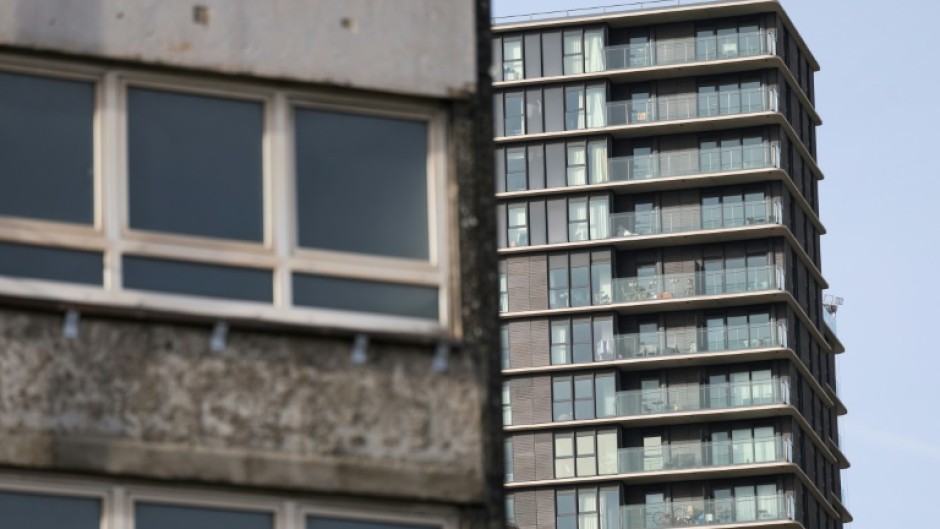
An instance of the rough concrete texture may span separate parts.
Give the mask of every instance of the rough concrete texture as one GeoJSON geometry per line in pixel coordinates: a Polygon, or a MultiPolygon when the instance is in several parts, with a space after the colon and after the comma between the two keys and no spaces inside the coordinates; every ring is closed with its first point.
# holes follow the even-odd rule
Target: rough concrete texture
{"type": "Polygon", "coordinates": [[[474,1],[396,0],[392,9],[387,2],[370,0],[5,0],[0,3],[0,45],[10,46],[227,73],[276,78],[435,97],[453,97],[477,91],[476,54],[472,43],[476,35],[474,1]]]}
{"type": "Polygon", "coordinates": [[[249,485],[457,501],[480,501],[483,493],[480,417],[483,396],[474,367],[465,354],[452,354],[448,374],[431,372],[431,349],[372,343],[366,365],[350,364],[350,339],[279,335],[232,330],[225,352],[209,351],[210,328],[84,317],[78,340],[63,339],[61,314],[0,310],[0,464],[249,485]]]}

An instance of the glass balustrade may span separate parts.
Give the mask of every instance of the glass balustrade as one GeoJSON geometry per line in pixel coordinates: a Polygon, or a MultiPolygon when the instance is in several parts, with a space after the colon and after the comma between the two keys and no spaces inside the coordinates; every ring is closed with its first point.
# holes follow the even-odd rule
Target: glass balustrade
{"type": "Polygon", "coordinates": [[[713,38],[701,38],[693,40],[672,41],[606,46],[604,55],[606,71],[665,65],[672,65],[696,62],[705,62],[769,54],[774,48],[773,38],[763,31],[748,33],[737,34],[728,39],[721,39],[720,43],[713,38]]]}
{"type": "Polygon", "coordinates": [[[660,275],[643,277],[613,279],[609,285],[600,285],[594,295],[594,304],[627,303],[657,300],[783,289],[785,282],[783,269],[770,266],[756,266],[752,267],[660,275]]]}
{"type": "Polygon", "coordinates": [[[674,208],[644,212],[630,212],[610,214],[608,226],[598,226],[595,230],[596,234],[607,235],[603,238],[621,238],[642,235],[652,235],[711,230],[752,225],[778,224],[782,222],[782,211],[778,204],[769,199],[756,201],[750,201],[733,204],[723,204],[674,208]]]}
{"type": "Polygon", "coordinates": [[[784,323],[768,322],[741,325],[713,326],[706,328],[684,328],[653,332],[643,332],[620,334],[608,340],[599,340],[595,345],[595,357],[597,361],[619,360],[651,357],[688,355],[717,352],[774,347],[786,347],[787,343],[786,327],[784,323]]]}
{"type": "Polygon", "coordinates": [[[599,407],[599,416],[610,417],[625,417],[688,412],[780,404],[788,404],[790,399],[790,388],[788,379],[767,379],[767,380],[673,387],[621,391],[616,393],[612,403],[608,402],[599,407]]]}
{"type": "Polygon", "coordinates": [[[736,115],[767,111],[774,111],[778,109],[776,90],[768,87],[729,90],[718,92],[704,92],[696,94],[636,98],[630,101],[616,101],[607,104],[606,126],[616,126],[660,122],[726,115],[736,115]]]}
{"type": "Polygon", "coordinates": [[[833,334],[837,334],[837,321],[834,315],[827,310],[822,310],[823,321],[827,327],[831,330],[833,334]]]}
{"type": "Polygon", "coordinates": [[[607,175],[608,181],[628,181],[714,173],[779,167],[779,155],[775,146],[765,143],[740,147],[709,149],[702,149],[691,152],[675,153],[660,153],[609,158],[607,175]]]}
{"type": "Polygon", "coordinates": [[[619,449],[617,453],[617,471],[621,474],[696,469],[768,463],[788,462],[792,460],[792,442],[790,437],[782,436],[770,436],[745,440],[685,443],[677,443],[651,447],[636,447],[619,449]]]}
{"type": "Polygon", "coordinates": [[[762,521],[795,520],[795,502],[792,494],[779,493],[775,494],[742,495],[738,494],[721,498],[663,502],[621,506],[621,529],[645,529],[716,525],[751,524],[762,521]]]}

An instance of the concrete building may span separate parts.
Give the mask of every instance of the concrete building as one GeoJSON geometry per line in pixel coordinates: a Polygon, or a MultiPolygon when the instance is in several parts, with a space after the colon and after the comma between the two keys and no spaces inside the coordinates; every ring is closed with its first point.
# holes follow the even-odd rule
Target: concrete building
{"type": "Polygon", "coordinates": [[[82,0],[9,0],[0,3],[0,526],[7,528],[139,529],[158,528],[380,529],[413,527],[447,529],[495,528],[503,525],[502,468],[496,298],[496,255],[491,172],[488,3],[406,0],[383,5],[367,0],[82,0]]]}
{"type": "Polygon", "coordinates": [[[840,448],[837,418],[847,411],[836,393],[835,355],[844,352],[820,292],[828,287],[821,270],[818,181],[824,176],[816,160],[816,127],[822,123],[814,105],[813,75],[820,67],[778,1],[744,0],[627,10],[622,6],[586,15],[515,18],[494,26],[494,103],[504,416],[508,518],[523,529],[629,529],[696,526],[838,529],[853,518],[844,506],[840,473],[849,463],[840,448]]]}

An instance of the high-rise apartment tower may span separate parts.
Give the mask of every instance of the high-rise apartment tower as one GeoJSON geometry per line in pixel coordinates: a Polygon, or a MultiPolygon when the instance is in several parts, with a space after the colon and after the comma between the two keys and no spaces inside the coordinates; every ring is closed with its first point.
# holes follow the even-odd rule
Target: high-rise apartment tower
{"type": "Polygon", "coordinates": [[[849,464],[839,445],[837,418],[847,411],[836,393],[835,355],[844,351],[821,295],[828,286],[821,270],[818,181],[824,177],[816,160],[816,127],[822,123],[815,108],[813,74],[820,67],[778,1],[748,0],[607,12],[582,16],[515,18],[494,27],[495,100],[494,106],[500,286],[507,505],[510,520],[523,529],[630,529],[691,526],[838,529],[852,519],[844,504],[840,473],[849,464]]]}

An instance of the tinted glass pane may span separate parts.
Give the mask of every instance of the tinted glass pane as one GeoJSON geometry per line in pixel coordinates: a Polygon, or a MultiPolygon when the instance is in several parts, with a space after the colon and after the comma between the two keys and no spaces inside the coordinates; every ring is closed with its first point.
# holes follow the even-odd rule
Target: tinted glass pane
{"type": "Polygon", "coordinates": [[[2,183],[3,191],[0,195],[0,215],[16,216],[88,224],[93,223],[93,138],[94,84],[6,73],[0,73],[0,165],[3,169],[2,183]]]}
{"type": "Polygon", "coordinates": [[[344,519],[313,517],[307,517],[307,529],[423,529],[436,527],[431,525],[424,526],[420,525],[412,525],[385,523],[344,519]]]}
{"type": "Polygon", "coordinates": [[[101,253],[40,247],[6,243],[0,243],[0,274],[27,278],[52,280],[97,285],[103,284],[103,262],[101,253]]]}
{"type": "Polygon", "coordinates": [[[343,310],[380,313],[401,316],[439,320],[438,288],[428,287],[396,284],[318,276],[295,274],[293,284],[293,298],[296,305],[343,310]]]}
{"type": "Polygon", "coordinates": [[[298,224],[299,245],[306,247],[419,259],[429,259],[427,187],[428,130],[425,122],[300,109],[295,111],[298,224]]]}
{"type": "Polygon", "coordinates": [[[259,512],[227,510],[220,509],[173,506],[155,504],[137,503],[135,510],[135,529],[273,529],[273,515],[269,513],[259,512]]]}
{"type": "Polygon", "coordinates": [[[200,296],[215,297],[248,301],[273,302],[272,274],[270,271],[214,265],[173,261],[132,256],[126,256],[123,260],[123,270],[124,284],[125,288],[200,296]]]}
{"type": "Polygon", "coordinates": [[[72,529],[101,529],[101,508],[100,501],[95,499],[33,494],[0,492],[0,525],[16,529],[24,528],[33,529],[59,529],[65,527],[72,529]]]}
{"type": "Polygon", "coordinates": [[[129,200],[131,228],[189,235],[255,241],[263,240],[263,196],[262,171],[263,105],[259,103],[133,88],[128,91],[129,200]]]}

